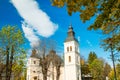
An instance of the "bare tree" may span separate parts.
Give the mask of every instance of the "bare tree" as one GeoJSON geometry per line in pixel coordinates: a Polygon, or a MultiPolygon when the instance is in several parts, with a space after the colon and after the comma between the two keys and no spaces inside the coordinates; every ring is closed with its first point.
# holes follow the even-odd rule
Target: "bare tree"
{"type": "Polygon", "coordinates": [[[40,54],[40,58],[39,56],[40,60],[40,66],[42,70],[43,78],[43,80],[47,80],[48,70],[50,66],[50,63],[52,63],[52,65],[53,67],[52,66],[53,71],[52,76],[52,80],[54,80],[54,70],[56,67],[57,76],[56,74],[56,79],[59,80],[60,72],[60,67],[62,62],[60,57],[57,55],[56,54],[55,50],[56,46],[56,42],[52,40],[48,39],[50,40],[47,39],[42,40],[40,42],[40,46],[37,48],[35,49],[37,49],[39,54],[40,54]]]}
{"type": "Polygon", "coordinates": [[[60,70],[62,62],[62,59],[58,56],[54,50],[52,50],[50,51],[48,57],[49,55],[49,59],[52,64],[53,68],[53,74],[52,72],[53,77],[52,75],[52,80],[54,80],[54,68],[56,68],[56,80],[59,80],[60,74],[60,70]]]}
{"type": "Polygon", "coordinates": [[[47,80],[47,76],[48,70],[50,64],[48,56],[49,49],[48,45],[49,45],[47,41],[48,40],[42,40],[40,43],[40,47],[39,45],[38,49],[40,56],[40,66],[42,70],[43,78],[43,80],[47,80]]]}
{"type": "Polygon", "coordinates": [[[49,54],[48,55],[51,65],[52,69],[52,80],[54,80],[54,72],[55,64],[56,52],[54,50],[50,50],[49,54]]]}
{"type": "Polygon", "coordinates": [[[60,74],[61,73],[60,70],[62,63],[62,58],[61,60],[60,56],[56,55],[55,60],[55,64],[57,75],[56,76],[56,80],[59,80],[60,74]]]}

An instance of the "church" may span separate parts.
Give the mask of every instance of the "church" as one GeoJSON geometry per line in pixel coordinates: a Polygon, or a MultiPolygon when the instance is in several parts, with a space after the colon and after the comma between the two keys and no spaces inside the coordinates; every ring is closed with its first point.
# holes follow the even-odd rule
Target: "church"
{"type": "MultiPolygon", "coordinates": [[[[81,80],[81,74],[80,61],[80,57],[79,44],[78,40],[75,37],[75,31],[74,33],[73,28],[71,24],[68,29],[67,36],[64,42],[64,64],[61,66],[60,71],[60,76],[59,80],[81,80]]],[[[42,71],[39,64],[39,58],[36,58],[38,57],[34,54],[31,54],[30,58],[28,59],[27,66],[27,80],[43,80],[43,76],[42,71]]],[[[54,68],[53,70],[51,66],[50,65],[48,72],[47,80],[56,80],[56,78],[54,75],[54,78],[53,79],[52,72],[55,75],[56,75],[56,72],[54,68]]]]}

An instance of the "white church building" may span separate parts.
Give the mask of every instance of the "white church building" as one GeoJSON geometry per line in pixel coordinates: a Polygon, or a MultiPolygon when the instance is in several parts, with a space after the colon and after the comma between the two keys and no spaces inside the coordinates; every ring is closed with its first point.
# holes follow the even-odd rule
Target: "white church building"
{"type": "MultiPolygon", "coordinates": [[[[76,38],[75,37],[75,31],[74,33],[73,28],[70,24],[67,34],[67,37],[64,42],[64,65],[61,66],[60,71],[60,76],[59,80],[81,80],[81,76],[80,61],[80,57],[79,44],[76,38]]],[[[27,80],[43,80],[42,70],[41,69],[39,65],[39,58],[37,58],[36,54],[31,54],[30,58],[28,59],[27,70],[27,80]]],[[[54,79],[53,77],[52,74],[53,72],[55,76],[56,75],[56,71],[57,70],[53,69],[52,68],[50,65],[48,72],[47,80],[54,80],[52,79],[56,80],[56,78],[54,75],[54,79]]]]}

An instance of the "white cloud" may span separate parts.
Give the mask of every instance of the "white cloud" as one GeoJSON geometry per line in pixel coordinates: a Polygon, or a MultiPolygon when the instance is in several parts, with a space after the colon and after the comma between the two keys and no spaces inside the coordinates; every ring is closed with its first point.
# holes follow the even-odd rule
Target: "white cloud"
{"type": "Polygon", "coordinates": [[[35,33],[32,28],[33,27],[30,27],[27,23],[23,22],[22,23],[22,28],[25,34],[25,36],[29,41],[31,46],[34,47],[40,45],[38,44],[39,40],[39,37],[35,35],[35,33]]]}
{"type": "Polygon", "coordinates": [[[17,10],[19,14],[24,20],[22,24],[22,28],[25,30],[23,30],[26,36],[29,40],[29,41],[33,41],[35,40],[35,42],[37,38],[38,39],[38,37],[36,35],[36,34],[40,36],[47,37],[48,37],[54,34],[58,27],[59,26],[51,21],[49,16],[44,12],[40,9],[38,3],[34,0],[11,0],[11,2],[17,10]],[[31,26],[30,27],[26,26],[25,25],[24,23],[23,25],[24,22],[28,24],[27,25],[31,26]],[[28,37],[29,33],[30,33],[33,38],[28,37]],[[35,39],[33,39],[34,37],[35,39]],[[28,30],[30,31],[27,31],[28,30]]]}
{"type": "Polygon", "coordinates": [[[91,47],[92,47],[92,45],[90,41],[88,40],[86,40],[87,44],[91,47]]]}

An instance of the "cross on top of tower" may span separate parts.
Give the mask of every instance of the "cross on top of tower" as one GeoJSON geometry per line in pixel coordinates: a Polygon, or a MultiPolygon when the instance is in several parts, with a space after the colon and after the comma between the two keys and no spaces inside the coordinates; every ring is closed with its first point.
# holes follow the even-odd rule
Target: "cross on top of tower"
{"type": "Polygon", "coordinates": [[[74,33],[73,28],[71,23],[68,30],[68,32],[73,31],[74,33]]]}

